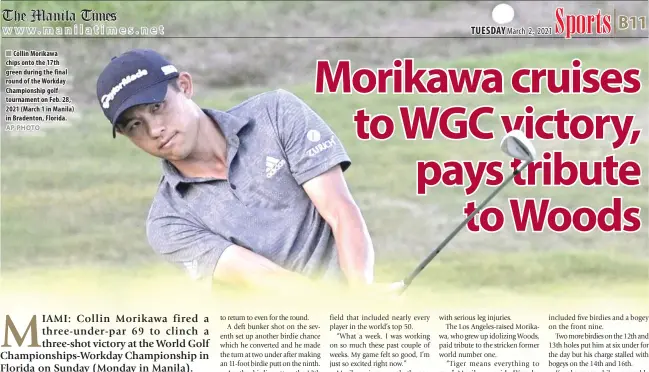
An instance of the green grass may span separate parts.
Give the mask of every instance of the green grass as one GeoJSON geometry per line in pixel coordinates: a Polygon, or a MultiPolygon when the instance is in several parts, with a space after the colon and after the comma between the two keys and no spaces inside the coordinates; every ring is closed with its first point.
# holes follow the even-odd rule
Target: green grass
{"type": "MultiPolygon", "coordinates": [[[[161,263],[145,243],[144,221],[160,175],[159,161],[142,153],[123,138],[112,140],[109,126],[96,108],[92,108],[75,127],[53,130],[42,138],[2,138],[2,260],[4,273],[41,265],[117,264],[132,274],[132,265],[157,266],[161,263]]],[[[314,95],[312,82],[284,87],[303,98],[332,126],[346,147],[354,163],[347,175],[348,181],[366,216],[378,254],[377,277],[381,281],[399,280],[454,227],[466,200],[482,200],[490,190],[482,186],[474,196],[466,197],[460,188],[431,187],[428,196],[415,196],[415,161],[420,160],[507,160],[498,150],[496,141],[447,141],[438,136],[432,141],[404,141],[400,130],[388,141],[357,141],[351,116],[357,108],[366,107],[370,113],[395,114],[399,105],[495,105],[499,113],[518,113],[527,104],[534,104],[538,113],[565,107],[571,112],[624,112],[645,107],[648,96],[646,89],[636,96],[554,96],[546,94],[530,97],[517,96],[509,92],[501,96],[334,95],[314,95]]],[[[629,288],[629,292],[646,294],[649,264],[645,256],[624,253],[622,249],[634,246],[646,251],[646,227],[634,235],[586,234],[531,234],[517,240],[510,226],[501,233],[472,238],[465,231],[438,257],[415,283],[424,290],[495,288],[525,291],[563,291],[570,287],[602,289],[614,286],[629,288]],[[523,252],[500,252],[505,245],[524,245],[523,252]],[[454,250],[455,244],[476,245],[474,250],[454,250]]],[[[483,58],[468,58],[456,61],[419,63],[438,67],[498,67],[508,76],[514,69],[524,66],[552,67],[567,66],[573,57],[581,58],[585,66],[625,68],[646,66],[648,61],[644,50],[585,50],[557,51],[537,50],[483,58]]],[[[508,197],[550,197],[557,205],[602,207],[609,204],[612,195],[625,196],[626,203],[642,207],[646,218],[647,188],[645,184],[637,188],[595,188],[507,187],[493,204],[503,206],[508,197]]],[[[226,109],[260,90],[243,89],[202,96],[196,100],[202,106],[226,109]]],[[[613,150],[592,142],[580,144],[570,142],[560,145],[570,159],[600,159],[613,150]]],[[[635,159],[646,169],[646,143],[614,152],[619,159],[635,159]]],[[[497,138],[504,132],[496,122],[485,120],[484,127],[494,129],[497,138]]],[[[537,140],[535,144],[541,151],[558,145],[537,140]]],[[[637,125],[646,126],[646,118],[639,116],[637,125]]],[[[642,78],[645,87],[648,78],[643,70],[642,78]]],[[[164,273],[170,269],[162,264],[164,273]]]]}
{"type": "MultiPolygon", "coordinates": [[[[502,287],[517,294],[554,293],[579,289],[592,291],[608,291],[612,287],[619,287],[621,292],[625,289],[633,289],[636,293],[649,290],[649,283],[638,280],[647,276],[648,264],[633,257],[616,254],[596,252],[570,251],[540,253],[528,252],[513,253],[491,252],[480,252],[470,255],[465,255],[450,251],[444,253],[439,260],[434,261],[415,279],[415,286],[423,286],[435,291],[448,291],[458,287],[468,290],[496,290],[502,287]]],[[[141,267],[126,265],[114,267],[106,267],[87,265],[46,269],[35,267],[8,271],[4,277],[9,282],[27,279],[35,283],[54,283],[63,288],[82,278],[84,284],[102,286],[118,280],[126,281],[133,280],[145,281],[160,278],[182,281],[187,279],[165,264],[152,263],[141,267]]],[[[376,266],[377,282],[388,282],[400,280],[420,262],[412,259],[405,259],[389,263],[381,262],[376,266]]]]}

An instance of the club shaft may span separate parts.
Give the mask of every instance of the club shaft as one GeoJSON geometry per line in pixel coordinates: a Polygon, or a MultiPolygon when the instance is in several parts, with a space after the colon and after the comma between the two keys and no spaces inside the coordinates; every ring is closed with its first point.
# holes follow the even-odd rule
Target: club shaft
{"type": "Polygon", "coordinates": [[[414,269],[412,273],[403,280],[403,285],[400,292],[403,293],[416,277],[437,255],[457,234],[461,229],[465,227],[467,223],[489,203],[512,179],[526,168],[529,162],[525,162],[522,166],[520,166],[496,189],[469,215],[465,219],[462,223],[455,228],[435,249],[414,269]]]}

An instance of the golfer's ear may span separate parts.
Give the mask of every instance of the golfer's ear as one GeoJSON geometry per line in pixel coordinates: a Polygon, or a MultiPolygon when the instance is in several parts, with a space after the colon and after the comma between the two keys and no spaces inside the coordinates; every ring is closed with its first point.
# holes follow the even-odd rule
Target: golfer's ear
{"type": "Polygon", "coordinates": [[[181,72],[176,80],[175,84],[177,84],[178,90],[188,98],[191,98],[193,95],[193,83],[191,75],[187,72],[181,72]]]}

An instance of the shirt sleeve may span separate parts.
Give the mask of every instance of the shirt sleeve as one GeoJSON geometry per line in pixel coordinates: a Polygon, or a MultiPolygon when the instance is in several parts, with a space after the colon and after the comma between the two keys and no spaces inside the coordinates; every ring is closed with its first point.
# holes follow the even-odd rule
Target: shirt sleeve
{"type": "Polygon", "coordinates": [[[329,126],[316,112],[297,96],[280,88],[277,92],[277,124],[279,137],[292,173],[298,184],[302,184],[339,164],[344,172],[352,163],[340,140],[329,126]]]}
{"type": "Polygon", "coordinates": [[[182,217],[171,215],[165,215],[151,218],[147,223],[147,238],[153,250],[165,259],[180,268],[194,280],[207,280],[212,278],[217,263],[221,255],[232,243],[222,237],[196,225],[182,217]]]}

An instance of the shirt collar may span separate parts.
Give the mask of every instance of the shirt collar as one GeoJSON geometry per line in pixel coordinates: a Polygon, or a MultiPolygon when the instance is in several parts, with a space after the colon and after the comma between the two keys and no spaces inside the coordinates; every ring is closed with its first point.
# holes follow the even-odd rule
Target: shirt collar
{"type": "MultiPolygon", "coordinates": [[[[250,122],[250,118],[239,117],[227,112],[211,109],[202,109],[203,112],[213,119],[215,125],[219,126],[226,138],[227,144],[227,157],[229,162],[233,157],[232,152],[238,150],[239,140],[239,132],[250,122]]],[[[184,176],[177,170],[177,168],[168,161],[163,158],[162,163],[163,176],[167,183],[175,190],[180,193],[183,191],[178,187],[184,184],[203,182],[214,180],[213,178],[192,178],[184,176]]]]}

